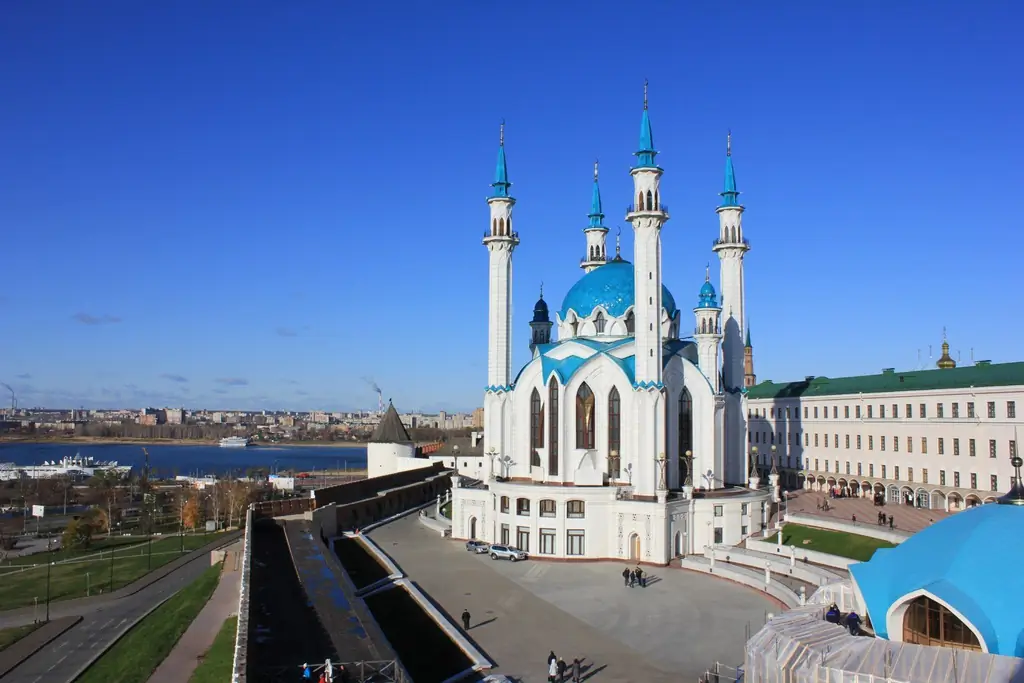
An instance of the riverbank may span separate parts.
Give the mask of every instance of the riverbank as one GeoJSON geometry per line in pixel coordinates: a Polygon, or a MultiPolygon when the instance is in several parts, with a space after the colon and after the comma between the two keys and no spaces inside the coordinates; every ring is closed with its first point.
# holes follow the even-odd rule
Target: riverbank
{"type": "MultiPolygon", "coordinates": [[[[0,446],[10,444],[44,444],[51,445],[74,444],[111,445],[171,446],[218,446],[220,440],[188,439],[144,439],[122,438],[85,437],[36,438],[0,437],[0,446]]],[[[366,448],[366,442],[355,442],[347,441],[335,442],[313,441],[285,441],[281,442],[252,442],[248,448],[275,448],[294,447],[325,448],[366,448]]]]}

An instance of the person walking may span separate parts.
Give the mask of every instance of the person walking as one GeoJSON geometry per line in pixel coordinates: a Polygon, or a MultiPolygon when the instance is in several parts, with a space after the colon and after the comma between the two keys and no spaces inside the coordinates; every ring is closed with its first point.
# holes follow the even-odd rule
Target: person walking
{"type": "Polygon", "coordinates": [[[305,680],[311,680],[311,671],[307,662],[302,665],[303,670],[302,671],[302,678],[305,680]]]}
{"type": "Polygon", "coordinates": [[[551,663],[557,661],[557,657],[553,651],[550,651],[547,659],[547,663],[550,668],[551,663]]]}
{"type": "Polygon", "coordinates": [[[467,631],[470,629],[471,616],[469,611],[465,608],[461,615],[461,619],[463,624],[464,630],[467,631]]]}
{"type": "Polygon", "coordinates": [[[581,683],[581,663],[579,658],[574,658],[572,665],[572,683],[581,683]]]}
{"type": "Polygon", "coordinates": [[[622,572],[622,576],[624,580],[624,586],[629,588],[629,580],[630,572],[628,568],[624,568],[622,572]]]}
{"type": "Polygon", "coordinates": [[[888,518],[888,523],[890,531],[891,530],[893,530],[894,526],[894,518],[891,514],[888,518]]]}
{"type": "Polygon", "coordinates": [[[549,683],[556,683],[558,670],[557,667],[557,660],[552,653],[551,657],[549,657],[548,675],[548,679],[549,683]]]}
{"type": "Polygon", "coordinates": [[[565,672],[567,668],[566,662],[563,659],[559,658],[557,662],[557,669],[558,679],[559,683],[562,683],[565,679],[565,672]]]}

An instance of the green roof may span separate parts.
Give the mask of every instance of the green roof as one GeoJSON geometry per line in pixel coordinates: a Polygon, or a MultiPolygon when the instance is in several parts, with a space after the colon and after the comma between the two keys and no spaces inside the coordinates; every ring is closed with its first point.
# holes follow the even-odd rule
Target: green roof
{"type": "Polygon", "coordinates": [[[900,372],[890,369],[879,374],[837,378],[819,377],[810,377],[802,381],[784,383],[762,382],[747,390],[747,398],[752,399],[777,399],[898,392],[1024,385],[1024,362],[992,364],[986,361],[980,361],[974,365],[949,369],[919,370],[900,372]]]}

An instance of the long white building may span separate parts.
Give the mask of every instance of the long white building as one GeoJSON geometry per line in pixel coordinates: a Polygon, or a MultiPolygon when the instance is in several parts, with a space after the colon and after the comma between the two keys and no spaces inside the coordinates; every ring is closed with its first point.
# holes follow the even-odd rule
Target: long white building
{"type": "Polygon", "coordinates": [[[748,389],[746,396],[749,423],[748,448],[765,470],[774,451],[777,456],[784,487],[826,491],[835,488],[854,496],[884,495],[886,502],[953,511],[994,500],[1011,485],[1014,472],[1010,459],[1017,454],[1017,427],[1022,423],[1017,409],[1024,407],[1024,362],[994,364],[981,360],[968,367],[956,367],[945,339],[937,369],[916,371],[883,370],[880,374],[840,378],[808,377],[801,381],[785,383],[762,382],[748,389]]]}

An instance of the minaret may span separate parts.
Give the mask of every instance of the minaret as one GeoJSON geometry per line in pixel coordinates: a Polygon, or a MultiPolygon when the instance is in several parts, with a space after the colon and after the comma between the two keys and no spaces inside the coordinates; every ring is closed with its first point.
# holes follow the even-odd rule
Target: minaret
{"type": "Polygon", "coordinates": [[[756,376],[754,371],[753,354],[750,332],[749,321],[746,326],[746,337],[744,347],[744,387],[749,388],[756,385],[756,376]]]}
{"type": "Polygon", "coordinates": [[[540,296],[533,309],[533,317],[530,323],[531,331],[531,337],[530,350],[532,354],[536,347],[541,344],[550,344],[552,323],[550,320],[548,307],[543,298],[543,284],[541,284],[540,291],[540,296]]]}
{"type": "Polygon", "coordinates": [[[487,200],[490,210],[490,229],[485,235],[483,241],[489,252],[489,288],[488,365],[488,376],[484,406],[485,414],[485,453],[493,450],[500,455],[506,453],[508,426],[512,417],[506,405],[511,386],[511,346],[510,341],[511,309],[512,254],[520,239],[512,226],[512,209],[516,201],[510,194],[504,143],[504,122],[500,127],[499,149],[492,194],[487,200]]]}
{"type": "Polygon", "coordinates": [[[588,226],[584,231],[586,236],[587,250],[586,256],[581,259],[580,267],[588,273],[606,262],[606,236],[609,229],[603,225],[604,218],[598,180],[598,161],[594,162],[592,199],[588,226]]]}
{"type": "Polygon", "coordinates": [[[721,308],[718,304],[715,289],[710,281],[709,266],[706,270],[706,280],[700,291],[698,303],[694,311],[696,318],[694,337],[697,343],[698,367],[707,378],[716,394],[720,391],[719,352],[719,343],[721,339],[721,308]]]}
{"type": "Polygon", "coordinates": [[[669,217],[660,200],[660,179],[664,171],[655,164],[656,154],[648,109],[646,80],[644,86],[644,104],[636,162],[631,172],[634,183],[634,204],[625,218],[633,224],[635,238],[634,249],[634,335],[635,365],[634,386],[637,392],[635,403],[638,426],[635,430],[634,471],[639,474],[634,479],[639,496],[654,494],[658,483],[657,460],[665,454],[665,395],[663,381],[662,284],[660,231],[669,217]]]}

